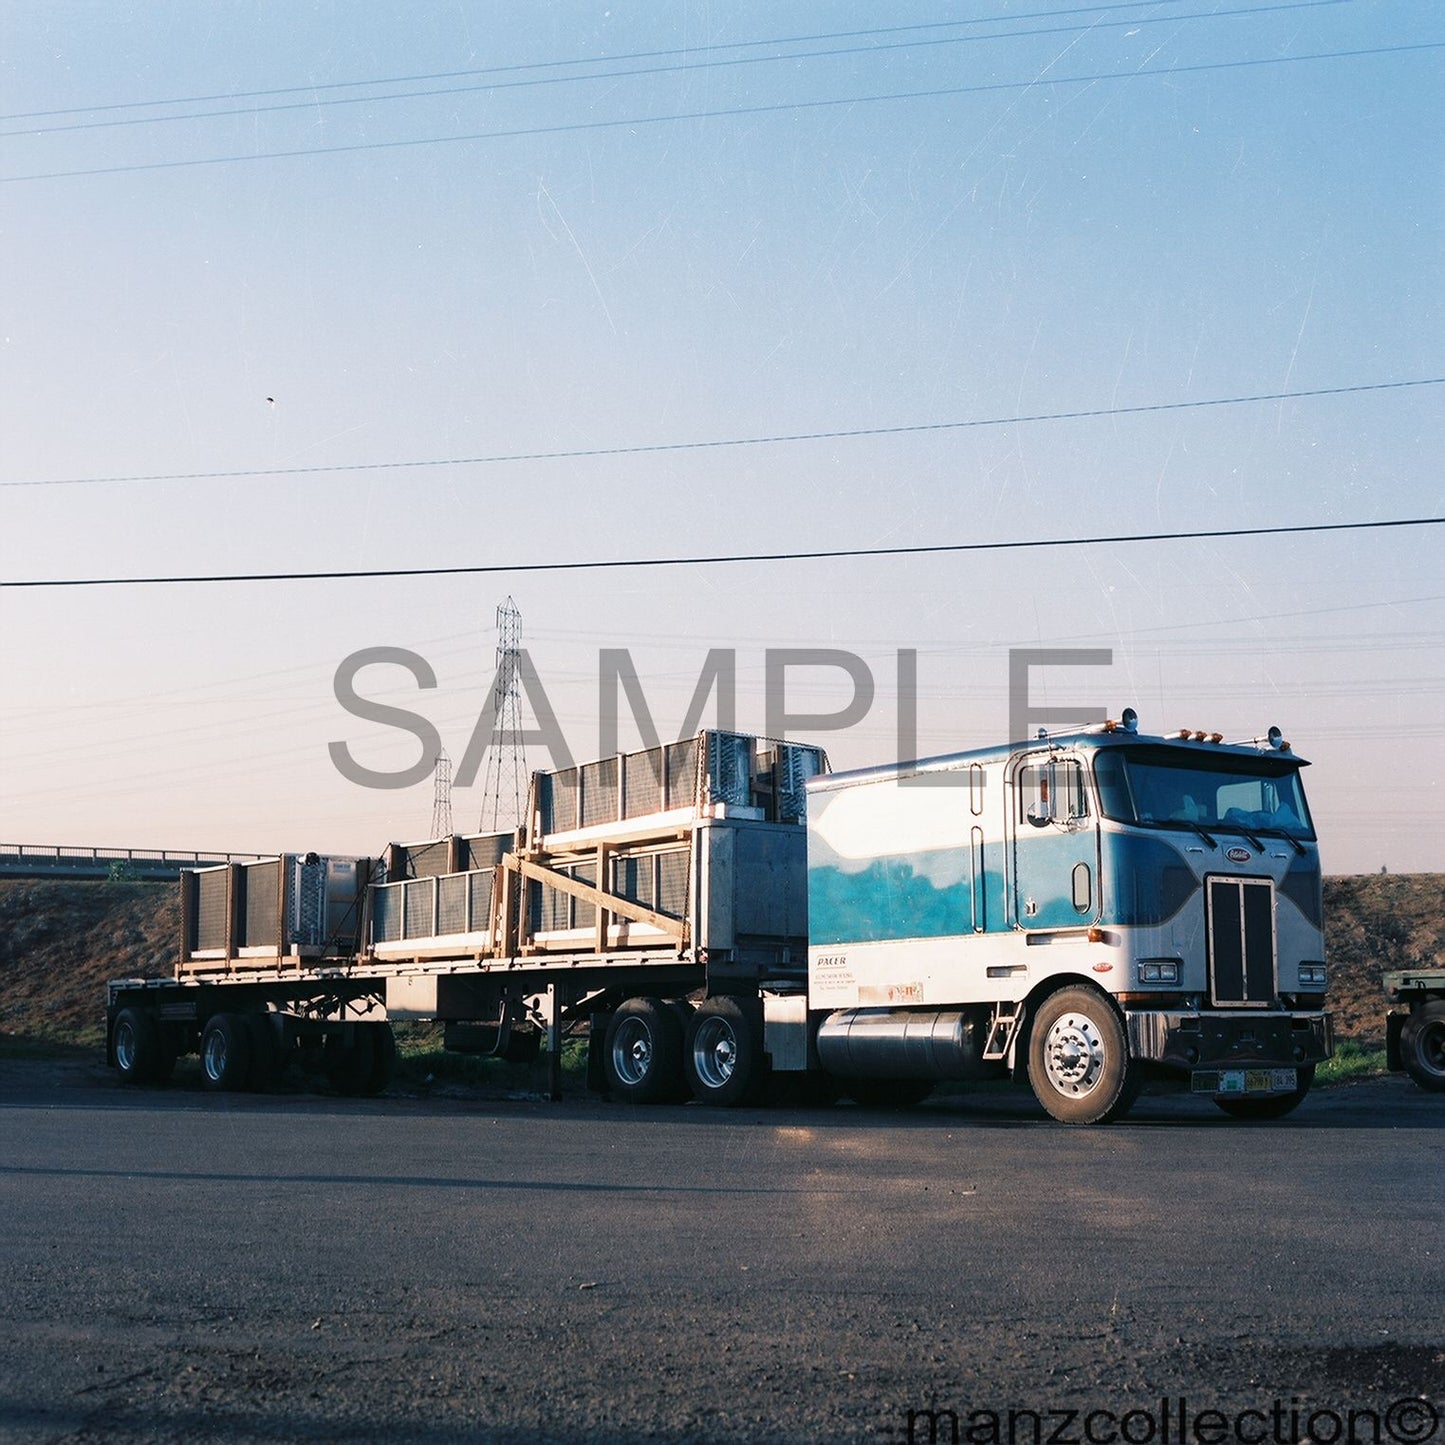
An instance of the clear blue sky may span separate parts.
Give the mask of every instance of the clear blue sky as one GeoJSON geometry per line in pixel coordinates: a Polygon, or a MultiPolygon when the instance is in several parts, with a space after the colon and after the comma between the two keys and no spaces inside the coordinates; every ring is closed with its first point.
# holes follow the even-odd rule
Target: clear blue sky
{"type": "MultiPolygon", "coordinates": [[[[1445,387],[1427,386],[1139,414],[1134,408],[1445,377],[1441,127],[1445,17],[1427,1],[921,4],[373,5],[12,3],[1,4],[0,577],[13,580],[470,565],[1030,539],[1368,521],[1445,515],[1445,387]],[[1086,411],[1113,415],[707,450],[381,469],[377,465],[1028,417],[1086,411]]],[[[366,674],[365,691],[426,715],[459,760],[491,677],[496,602],[515,596],[529,648],[574,754],[596,753],[598,649],[630,648],[660,728],[676,733],[708,647],[737,648],[740,726],[762,729],[765,649],[833,646],[868,658],[880,695],[864,722],[821,739],[845,767],[893,757],[892,657],[918,648],[922,751],[994,743],[1007,731],[1010,647],[1108,647],[1114,663],[1040,678],[1047,700],[1139,710],[1146,731],[1193,726],[1249,738],[1277,722],[1306,757],[1327,871],[1445,870],[1434,753],[1445,735],[1445,527],[1279,538],[1192,540],[887,559],[426,579],[0,591],[0,841],[367,852],[429,830],[432,788],[359,789],[331,766],[332,740],[379,770],[414,760],[414,739],[347,715],[332,694],[337,665],[359,647],[405,647],[428,658],[439,684],[425,693],[399,669],[366,674]]],[[[841,709],[852,684],[826,671],[795,674],[794,708],[841,709]]],[[[477,823],[478,787],[454,794],[457,826],[477,823]]]]}

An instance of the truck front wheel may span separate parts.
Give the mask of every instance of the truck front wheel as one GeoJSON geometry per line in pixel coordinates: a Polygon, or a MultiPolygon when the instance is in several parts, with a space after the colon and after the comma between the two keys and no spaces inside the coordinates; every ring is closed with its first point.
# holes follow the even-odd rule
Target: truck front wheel
{"type": "Polygon", "coordinates": [[[1035,1095],[1047,1112],[1060,1122],[1084,1124],[1109,1123],[1125,1115],[1138,1093],[1138,1072],[1129,1059],[1124,1023],[1108,998],[1092,988],[1077,986],[1062,989],[1045,999],[1033,1023],[1029,1043],[1028,1074],[1035,1095]]]}
{"type": "Polygon", "coordinates": [[[1400,1038],[1402,1060],[1409,1075],[1421,1088],[1434,1092],[1445,1091],[1445,1002],[1436,1001],[1413,1009],[1405,1023],[1400,1038]]]}
{"type": "Polygon", "coordinates": [[[733,1106],[751,1101],[761,1080],[761,1023],[743,1003],[726,995],[705,999],[697,1008],[688,1024],[684,1052],[687,1080],[695,1098],[704,1105],[733,1106]]]}

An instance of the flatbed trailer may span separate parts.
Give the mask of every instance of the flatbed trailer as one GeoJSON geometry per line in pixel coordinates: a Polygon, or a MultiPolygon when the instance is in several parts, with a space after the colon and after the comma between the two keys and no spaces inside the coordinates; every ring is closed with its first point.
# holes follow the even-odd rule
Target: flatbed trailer
{"type": "Polygon", "coordinates": [[[112,981],[108,990],[109,1058],[127,1082],[163,1080],[181,1053],[198,1052],[208,1088],[265,1088],[297,1050],[309,1055],[343,1092],[377,1092],[391,1078],[394,1021],[441,1021],[448,1046],[525,1060],[548,1042],[550,1093],[560,1097],[563,1036],[587,1031],[589,1083],[622,1101],[742,1104],[768,1093],[906,1105],[945,1081],[1026,1080],[1054,1118],[1087,1124],[1121,1118],[1147,1079],[1173,1078],[1241,1118],[1279,1118],[1306,1097],[1316,1064],[1330,1055],[1319,858],[1294,755],[1279,737],[1238,745],[1204,733],[1141,738],[1131,711],[1100,728],[858,772],[830,774],[821,748],[721,732],[533,777],[526,819],[516,831],[391,846],[376,859],[297,854],[189,873],[182,882],[182,941],[171,977],[112,981]]]}
{"type": "Polygon", "coordinates": [[[1385,995],[1391,1007],[1387,1013],[1387,1065],[1393,1071],[1406,1071],[1419,1087],[1434,1092],[1445,1092],[1445,969],[1415,969],[1387,972],[1382,980],[1385,995]]]}

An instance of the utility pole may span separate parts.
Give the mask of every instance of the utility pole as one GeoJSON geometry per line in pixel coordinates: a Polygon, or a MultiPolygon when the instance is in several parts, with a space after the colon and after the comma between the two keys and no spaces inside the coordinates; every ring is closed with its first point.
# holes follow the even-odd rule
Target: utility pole
{"type": "Polygon", "coordinates": [[[434,794],[430,837],[436,839],[450,836],[453,831],[451,792],[451,759],[443,747],[436,756],[434,767],[434,794]]]}
{"type": "Polygon", "coordinates": [[[497,647],[494,689],[496,710],[492,736],[487,747],[480,831],[497,832],[518,826],[525,811],[529,778],[521,722],[521,687],[517,664],[521,650],[521,613],[510,595],[496,610],[497,647]]]}

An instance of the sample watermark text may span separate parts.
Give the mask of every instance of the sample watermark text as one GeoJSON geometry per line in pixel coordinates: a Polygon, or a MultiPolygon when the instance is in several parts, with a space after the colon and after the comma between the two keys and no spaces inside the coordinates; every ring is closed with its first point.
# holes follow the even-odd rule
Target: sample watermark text
{"type": "MultiPolygon", "coordinates": [[[[870,663],[854,652],[827,648],[768,648],[763,655],[764,736],[812,742],[857,726],[870,716],[881,690],[870,663]],[[825,711],[805,710],[795,701],[799,677],[831,677],[834,706],[825,711]]],[[[394,689],[399,669],[421,693],[439,688],[437,671],[423,655],[402,647],[378,646],[352,652],[338,665],[332,685],[337,702],[351,717],[414,737],[418,746],[415,762],[386,771],[359,763],[346,740],[328,744],[333,765],[348,782],[372,789],[402,789],[429,779],[444,745],[436,725],[421,712],[379,700],[362,689],[363,673],[373,689],[383,680],[394,689]]],[[[738,707],[738,652],[731,648],[708,649],[675,736],[664,739],[629,649],[609,647],[598,652],[596,758],[618,752],[624,703],[644,748],[692,737],[704,726],[736,732],[738,707]]],[[[510,688],[515,688],[533,724],[505,740],[542,749],[552,770],[569,768],[577,761],[531,653],[522,648],[512,655],[510,674],[498,669],[452,774],[455,785],[464,789],[474,782],[488,748],[501,742],[499,732],[510,688]]],[[[1009,740],[1022,741],[1044,725],[1082,726],[1105,720],[1103,707],[1040,702],[1032,692],[1035,671],[1050,668],[1109,667],[1114,657],[1110,649],[1009,649],[1007,661],[1009,740]]],[[[918,652],[899,648],[882,692],[895,698],[896,761],[918,758],[918,652]]]]}

